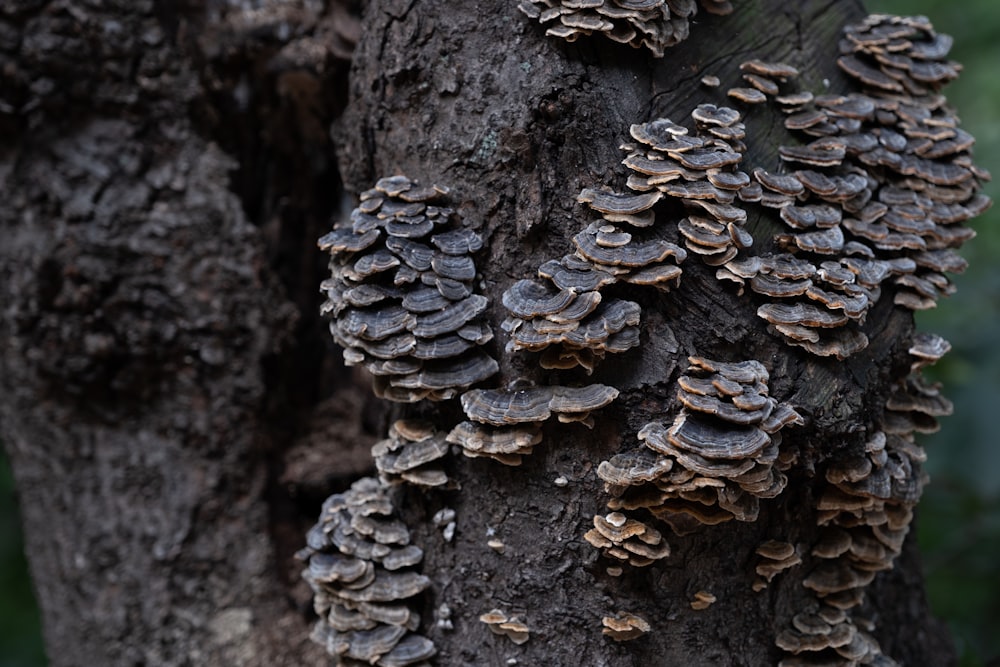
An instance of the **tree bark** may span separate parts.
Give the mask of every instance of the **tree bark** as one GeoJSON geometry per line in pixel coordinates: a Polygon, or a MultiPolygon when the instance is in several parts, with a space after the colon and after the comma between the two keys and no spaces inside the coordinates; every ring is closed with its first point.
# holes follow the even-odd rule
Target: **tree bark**
{"type": "MultiPolygon", "coordinates": [[[[569,44],[548,38],[507,0],[466,3],[437,0],[371,0],[348,77],[346,59],[356,24],[343,4],[267,3],[257,11],[211,1],[173,6],[107,2],[0,5],[5,57],[0,178],[7,194],[0,262],[3,290],[0,426],[19,488],[30,560],[52,665],[325,664],[323,650],[309,642],[310,601],[293,556],[324,497],[370,468],[366,448],[386,430],[389,415],[423,415],[446,430],[462,418],[457,402],[390,408],[370,398],[366,378],[343,367],[317,316],[324,260],[313,244],[353,199],[380,177],[397,173],[449,187],[463,217],[487,242],[477,261],[494,331],[501,332],[503,290],[571,249],[570,238],[590,223],[575,200],[583,187],[625,187],[619,147],[631,124],[665,116],[684,123],[697,103],[727,104],[724,89],[739,82],[739,63],[752,58],[795,64],[804,88],[850,89],[835,63],[841,28],[864,15],[859,2],[740,2],[728,17],[699,14],[690,38],[660,58],[592,38],[569,44]],[[697,83],[706,73],[720,76],[724,87],[712,91],[697,83]]],[[[458,491],[399,491],[396,503],[424,554],[423,572],[433,580],[420,613],[441,665],[764,665],[782,659],[774,637],[811,598],[800,582],[810,562],[754,593],[754,548],[769,538],[811,545],[818,533],[815,511],[824,466],[858,445],[907,361],[913,316],[884,299],[867,317],[868,347],[842,362],[810,356],[767,333],[753,300],[719,288],[712,268],[690,260],[677,290],[628,293],[643,309],[641,347],[603,363],[589,380],[620,388],[620,399],[597,415],[596,426],[547,425],[543,443],[518,469],[453,455],[447,465],[458,491]],[[670,538],[672,555],[662,563],[614,577],[582,535],[608,499],[595,467],[632,445],[642,424],[677,412],[674,384],[689,355],[762,361],[770,370],[770,393],[808,418],[783,441],[802,453],[783,494],[762,504],[757,522],[730,522],[670,538]],[[495,607],[519,613],[531,629],[531,639],[520,647],[490,633],[477,617],[495,607]],[[654,629],[640,640],[615,644],[600,634],[601,617],[620,610],[641,615],[654,629]],[[445,506],[457,511],[455,540],[447,541],[429,518],[445,506]],[[701,589],[717,596],[710,609],[695,612],[688,602],[701,589]],[[451,609],[452,631],[432,621],[443,603],[451,609]],[[488,535],[503,540],[503,554],[487,546],[488,535]]],[[[912,532],[894,569],[877,576],[863,609],[885,654],[906,665],[948,665],[956,660],[945,631],[929,616],[912,532]]],[[[783,119],[766,106],[745,113],[752,165],[776,169],[783,119]]],[[[551,379],[522,356],[504,354],[498,335],[499,386],[551,379]]],[[[777,225],[763,215],[747,224],[757,243],[766,244],[777,225]]]]}

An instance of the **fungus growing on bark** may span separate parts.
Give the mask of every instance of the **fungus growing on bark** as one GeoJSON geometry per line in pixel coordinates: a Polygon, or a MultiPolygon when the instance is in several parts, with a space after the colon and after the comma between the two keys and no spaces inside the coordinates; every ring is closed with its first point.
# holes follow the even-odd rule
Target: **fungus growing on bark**
{"type": "MultiPolygon", "coordinates": [[[[864,591],[879,571],[890,569],[901,551],[915,505],[926,480],[919,466],[927,457],[913,439],[913,422],[894,420],[893,415],[915,413],[930,419],[950,412],[950,404],[937,394],[936,388],[926,388],[915,373],[899,383],[898,390],[888,400],[879,430],[869,437],[861,450],[830,465],[825,473],[827,485],[817,504],[817,516],[822,529],[811,551],[815,564],[803,580],[803,586],[814,592],[822,608],[848,612],[828,629],[807,611],[795,617],[792,628],[781,632],[776,641],[779,647],[796,655],[808,652],[809,660],[787,659],[781,664],[819,664],[813,660],[855,660],[862,664],[877,657],[884,662],[888,660],[871,637],[858,630],[850,614],[864,602],[864,591]],[[842,633],[835,643],[827,641],[834,631],[842,633]]],[[[921,337],[931,351],[937,348],[936,341],[921,337]]]]}
{"type": "Polygon", "coordinates": [[[491,458],[507,465],[515,466],[520,464],[523,456],[531,453],[534,446],[540,443],[542,439],[541,429],[539,423],[531,423],[499,427],[464,421],[455,426],[447,436],[447,441],[461,447],[464,455],[471,458],[484,457],[491,458]]]}
{"type": "Polygon", "coordinates": [[[739,250],[752,245],[752,237],[742,228],[747,218],[746,212],[734,204],[738,191],[749,183],[749,177],[735,168],[742,159],[744,129],[739,113],[733,109],[709,104],[701,104],[690,113],[699,134],[693,136],[688,129],[665,118],[631,126],[630,134],[639,143],[625,146],[630,152],[622,162],[635,173],[628,180],[629,187],[638,192],[656,193],[680,200],[692,215],[679,221],[678,226],[688,251],[700,255],[707,264],[717,266],[734,258],[739,250]]]}
{"type": "MultiPolygon", "coordinates": [[[[741,201],[776,209],[787,230],[775,236],[776,246],[815,268],[811,275],[791,278],[768,271],[766,265],[746,271],[747,257],[727,257],[717,271],[717,278],[735,283],[741,295],[748,280],[753,292],[772,299],[757,312],[771,323],[770,330],[813,354],[844,359],[867,346],[867,337],[859,328],[887,286],[896,305],[915,310],[933,307],[939,298],[955,291],[946,274],[964,271],[965,263],[954,250],[974,234],[960,223],[988,209],[991,201],[978,190],[989,174],[971,162],[972,137],[958,127],[958,120],[937,90],[957,75],[959,67],[946,59],[951,40],[935,33],[926,19],[876,15],[846,29],[838,65],[857,83],[858,91],[842,95],[815,95],[808,91],[788,90],[797,74],[795,67],[752,60],[740,65],[751,87],[730,92],[749,103],[772,95],[786,117],[785,125],[801,142],[778,148],[786,173],[753,169],[755,182],[738,190],[741,201]],[[797,316],[818,307],[837,315],[820,326],[815,316],[802,323],[797,316]]],[[[682,226],[685,237],[703,240],[708,232],[721,236],[720,228],[682,226]]]]}
{"type": "Polygon", "coordinates": [[[479,616],[479,620],[487,625],[487,626],[493,634],[505,636],[514,643],[520,645],[528,641],[530,637],[530,631],[527,625],[519,620],[518,616],[509,616],[500,609],[494,609],[479,616]]]}
{"type": "Polygon", "coordinates": [[[361,478],[343,493],[333,495],[325,501],[319,521],[307,534],[307,546],[296,555],[308,565],[302,576],[314,590],[314,608],[319,617],[311,637],[345,665],[366,664],[390,667],[417,664],[432,657],[436,651],[431,640],[416,633],[421,618],[410,600],[430,586],[430,580],[412,569],[422,561],[423,551],[409,543],[409,531],[393,517],[394,511],[384,486],[374,478],[361,478]]]}
{"type": "Polygon", "coordinates": [[[606,556],[639,567],[647,566],[660,559],[669,556],[670,548],[660,532],[642,522],[628,518],[620,512],[612,512],[604,516],[596,515],[593,519],[594,528],[584,533],[584,538],[593,546],[601,549],[606,556]]]}
{"type": "Polygon", "coordinates": [[[555,414],[561,422],[582,422],[588,426],[590,413],[611,403],[618,395],[618,390],[605,385],[594,384],[581,387],[548,386],[510,391],[495,389],[470,390],[462,395],[461,402],[466,415],[471,421],[498,427],[508,426],[512,424],[540,424],[555,414]]]}
{"type": "MultiPolygon", "coordinates": [[[[602,301],[599,292],[589,291],[575,296],[570,290],[562,290],[574,298],[565,308],[554,313],[538,314],[532,317],[511,317],[503,322],[503,329],[510,334],[507,351],[523,350],[544,353],[541,362],[542,367],[566,369],[580,366],[590,372],[605,354],[624,352],[638,344],[638,327],[641,311],[637,303],[618,299],[602,301]]],[[[509,304],[512,312],[529,313],[533,309],[528,302],[505,294],[504,302],[509,304]]],[[[547,289],[539,281],[536,291],[547,289]]],[[[519,292],[527,291],[519,288],[519,292]]]]}
{"type": "MultiPolygon", "coordinates": [[[[635,48],[648,48],[655,57],[662,57],[666,49],[686,39],[689,33],[689,19],[696,14],[697,7],[694,0],[519,0],[518,6],[521,11],[547,28],[546,35],[563,38],[572,43],[582,36],[601,34],[616,42],[628,44],[635,48]]],[[[733,9],[728,0],[701,0],[701,5],[708,13],[721,15],[731,13],[733,9]]]]}
{"type": "Polygon", "coordinates": [[[638,615],[624,612],[618,612],[613,616],[606,616],[602,618],[603,634],[616,641],[628,641],[638,638],[650,631],[651,627],[647,621],[638,615]]]}
{"type": "Polygon", "coordinates": [[[689,606],[694,610],[698,611],[705,610],[717,601],[716,596],[706,591],[699,591],[694,594],[689,606]]]}
{"type": "Polygon", "coordinates": [[[908,351],[914,359],[911,365],[911,372],[916,372],[924,367],[935,363],[951,350],[951,344],[942,337],[931,333],[920,332],[915,334],[911,342],[911,346],[908,351]]]}
{"type": "Polygon", "coordinates": [[[768,585],[777,574],[802,563],[801,559],[793,545],[787,542],[772,540],[768,540],[760,545],[755,552],[762,558],[755,567],[755,571],[758,576],[752,586],[754,591],[761,591],[768,585]]]}
{"type": "Polygon", "coordinates": [[[448,453],[448,444],[443,433],[438,433],[430,422],[419,420],[398,420],[390,427],[389,438],[377,442],[372,448],[372,455],[381,478],[385,483],[404,482],[430,487],[445,485],[448,481],[447,474],[436,465],[448,453]]]}
{"type": "Polygon", "coordinates": [[[703,525],[712,525],[730,520],[753,521],[757,517],[759,499],[775,497],[785,487],[786,478],[776,465],[781,428],[791,423],[802,423],[802,419],[791,407],[768,396],[766,369],[757,361],[722,362],[700,357],[690,357],[689,375],[680,377],[678,397],[683,406],[670,428],[659,422],[648,423],[637,434],[647,449],[617,455],[599,465],[598,473],[612,497],[607,506],[615,510],[633,510],[643,508],[668,524],[678,534],[688,533],[703,525]]]}
{"type": "Polygon", "coordinates": [[[381,179],[374,188],[365,192],[349,220],[321,238],[318,246],[331,254],[330,267],[332,276],[320,286],[327,298],[320,311],[334,315],[330,327],[335,341],[345,348],[344,357],[347,365],[362,365],[375,376],[374,387],[378,396],[397,401],[440,400],[454,397],[459,390],[485,380],[497,372],[497,363],[480,348],[493,337],[481,317],[488,303],[485,297],[472,293],[476,269],[471,255],[482,247],[482,241],[474,231],[460,226],[457,214],[445,204],[447,188],[423,187],[402,175],[381,179]]]}
{"type": "MultiPolygon", "coordinates": [[[[668,290],[678,284],[687,251],[696,254],[722,278],[752,292],[771,331],[815,355],[845,359],[867,345],[864,320],[885,289],[898,306],[926,309],[953,289],[945,274],[965,269],[954,249],[972,235],[959,224],[989,207],[979,185],[988,175],[970,163],[971,140],[935,91],[958,70],[944,59],[948,45],[925,21],[875,17],[848,30],[839,67],[859,83],[860,92],[833,96],[788,90],[798,71],[789,65],[752,60],[740,65],[747,87],[732,88],[729,95],[751,105],[774,98],[798,142],[779,147],[779,164],[741,172],[746,131],[739,111],[706,103],[693,110],[694,131],[664,118],[632,126],[624,164],[630,171],[627,194],[586,187],[577,198],[601,218],[572,237],[573,253],[539,266],[537,279],[516,281],[503,295],[509,351],[538,352],[543,369],[592,368],[608,352],[623,352],[638,344],[639,304],[600,293],[605,286],[628,283],[668,290]],[[745,203],[783,227],[768,255],[752,256],[745,203]],[[656,219],[670,198],[685,208],[675,236],[656,219]]],[[[541,424],[555,414],[559,420],[588,422],[590,413],[618,396],[612,387],[539,387],[525,390],[465,389],[497,372],[497,363],[479,349],[493,335],[482,321],[487,300],[472,290],[481,239],[442,205],[446,192],[393,176],[363,195],[349,226],[334,230],[320,242],[333,256],[326,309],[335,315],[333,331],[350,364],[362,364],[376,376],[376,391],[393,400],[443,399],[460,394],[467,418],[443,438],[425,423],[400,419],[374,452],[384,482],[403,480],[432,485],[448,481],[434,466],[447,442],[459,445],[467,456],[487,456],[513,466],[541,440],[541,424]]],[[[642,427],[639,446],[600,463],[598,473],[613,497],[584,538],[616,563],[644,566],[669,555],[670,548],[648,514],[682,534],[729,520],[755,521],[761,500],[781,494],[796,453],[779,450],[781,428],[804,421],[795,409],[770,397],[767,370],[757,361],[727,363],[691,356],[689,371],[678,380],[680,411],[642,427]],[[628,514],[644,509],[642,522],[628,514]]],[[[863,664],[881,654],[862,621],[851,616],[876,572],[890,567],[902,544],[921,485],[922,451],[911,434],[931,428],[951,404],[915,375],[896,386],[866,443],[848,443],[820,470],[824,485],[815,510],[822,529],[806,551],[809,570],[801,582],[816,598],[776,640],[790,654],[781,664],[863,664]]],[[[421,556],[385,500],[364,500],[364,508],[310,538],[311,581],[325,584],[323,642],[350,660],[399,665],[426,648],[407,607],[371,607],[420,592],[425,580],[411,571],[421,556]]],[[[694,4],[685,0],[521,0],[520,9],[569,41],[596,32],[658,53],[685,28],[694,4]],[[667,20],[670,29],[645,28],[667,20]]],[[[803,559],[791,543],[767,541],[758,548],[756,591],[803,559]]],[[[519,644],[529,638],[527,625],[495,609],[479,619],[519,644]]],[[[627,640],[649,629],[638,616],[605,617],[605,635],[627,640]]],[[[943,340],[925,337],[913,340],[914,371],[947,351],[943,340]]],[[[700,590],[690,606],[704,610],[716,597],[700,590]]],[[[726,2],[704,2],[718,12],[729,8],[726,2]]],[[[501,552],[502,541],[486,543],[501,552]]]]}

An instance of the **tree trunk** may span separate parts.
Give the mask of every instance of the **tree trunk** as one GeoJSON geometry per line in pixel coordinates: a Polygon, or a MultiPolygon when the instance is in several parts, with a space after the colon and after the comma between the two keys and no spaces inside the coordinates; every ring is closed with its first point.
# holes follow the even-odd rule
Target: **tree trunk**
{"type": "MultiPolygon", "coordinates": [[[[765,665],[783,659],[774,638],[817,598],[801,581],[819,562],[809,552],[820,536],[817,508],[830,466],[857,456],[881,415],[880,407],[909,369],[913,316],[884,296],[866,316],[867,347],[841,361],[789,346],[756,315],[761,299],[724,286],[697,256],[683,262],[683,281],[669,292],[615,286],[612,293],[638,302],[643,312],[640,347],[606,358],[593,374],[544,372],[530,355],[504,352],[502,292],[573,249],[570,240],[595,219],[576,199],[583,188],[626,190],[621,145],[633,124],[666,117],[684,125],[700,103],[739,106],[724,91],[741,83],[739,64],[753,58],[795,65],[801,89],[845,93],[853,86],[835,65],[842,27],[864,16],[857,2],[739,2],[728,17],[699,13],[688,38],[661,58],[593,37],[570,44],[551,37],[507,0],[468,3],[427,0],[370,0],[348,75],[346,59],[358,35],[353,3],[273,2],[253,10],[211,0],[173,5],[105,2],[24,2],[0,6],[5,68],[0,128],[8,137],[0,159],[7,239],[0,250],[4,294],[0,424],[21,497],[29,558],[43,616],[48,654],[53,665],[325,664],[324,650],[307,640],[315,617],[294,556],[324,497],[372,468],[366,452],[395,416],[422,416],[446,432],[463,418],[458,400],[391,408],[371,397],[366,376],[345,369],[317,314],[326,259],[313,244],[379,177],[397,174],[446,187],[462,218],[487,241],[476,260],[501,370],[485,386],[602,383],[622,392],[593,425],[547,423],[542,444],[518,467],[452,455],[445,464],[454,488],[444,491],[397,490],[395,504],[424,553],[422,571],[433,583],[421,599],[422,633],[434,641],[440,665],[765,665]],[[672,554],[655,564],[610,576],[608,560],[582,538],[610,498],[595,470],[619,451],[636,450],[642,425],[678,414],[677,384],[690,356],[763,362],[772,398],[795,407],[805,423],[782,430],[782,451],[799,452],[783,493],[761,503],[756,521],[730,521],[677,536],[661,525],[672,554]],[[803,563],[754,592],[756,548],[768,539],[799,545],[803,563]],[[601,619],[619,612],[638,614],[653,628],[636,641],[616,643],[601,634],[601,619]],[[521,646],[490,633],[478,616],[495,608],[518,615],[531,631],[521,646]],[[444,507],[456,511],[454,539],[448,540],[430,518],[444,507]],[[707,610],[689,605],[699,590],[717,598],[707,610]],[[704,75],[719,76],[721,89],[698,84],[704,75]],[[444,604],[453,625],[433,622],[444,604]]],[[[953,665],[955,655],[943,628],[929,617],[912,530],[893,568],[876,576],[856,617],[899,664],[953,665]]],[[[744,168],[779,171],[778,145],[794,142],[770,104],[741,107],[747,128],[744,168]]],[[[756,208],[746,227],[763,253],[780,224],[772,209],[756,208]]]]}

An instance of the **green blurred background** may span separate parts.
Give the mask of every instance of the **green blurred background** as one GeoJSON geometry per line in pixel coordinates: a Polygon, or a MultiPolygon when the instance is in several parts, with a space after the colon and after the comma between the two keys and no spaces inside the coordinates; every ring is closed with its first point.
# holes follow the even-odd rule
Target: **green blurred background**
{"type": "MultiPolygon", "coordinates": [[[[948,621],[960,651],[962,667],[1000,665],[1000,449],[994,445],[1000,434],[1000,425],[993,421],[1000,410],[1000,271],[993,267],[1000,258],[1000,204],[973,223],[980,235],[962,249],[971,269],[955,279],[959,293],[917,318],[921,329],[944,335],[953,345],[952,353],[927,374],[944,383],[947,395],[956,403],[955,416],[944,420],[942,432],[923,439],[929,453],[928,467],[932,480],[919,507],[918,534],[923,551],[931,603],[938,616],[948,621]]],[[[949,100],[960,112],[964,127],[977,138],[976,159],[1000,179],[1000,30],[1000,5],[994,0],[880,0],[867,2],[871,12],[928,15],[937,29],[956,38],[951,56],[966,66],[961,78],[946,90],[949,100]]],[[[45,664],[38,618],[28,577],[11,474],[0,447],[0,667],[37,667],[45,664]]],[[[1000,197],[997,185],[990,183],[986,190],[995,201],[1000,197]]]]}

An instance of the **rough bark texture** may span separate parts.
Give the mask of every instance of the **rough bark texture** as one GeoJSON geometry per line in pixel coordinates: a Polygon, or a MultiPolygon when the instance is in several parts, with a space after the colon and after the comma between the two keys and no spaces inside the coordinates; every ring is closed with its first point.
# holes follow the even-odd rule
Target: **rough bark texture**
{"type": "MultiPolygon", "coordinates": [[[[3,298],[0,423],[21,494],[28,548],[52,665],[325,664],[323,652],[308,642],[309,601],[291,557],[324,496],[367,468],[365,447],[384,432],[386,409],[369,399],[363,378],[345,372],[316,315],[324,261],[313,244],[339,206],[341,181],[351,194],[394,172],[451,187],[460,210],[488,242],[478,261],[485,293],[497,305],[504,288],[569,250],[569,239],[587,224],[574,199],[582,187],[623,184],[619,148],[630,124],[665,115],[682,122],[699,102],[725,103],[724,92],[697,85],[705,73],[735,85],[743,59],[783,60],[802,68],[804,85],[844,87],[833,61],[840,28],[863,13],[857,2],[740,2],[730,17],[699,17],[688,40],[657,61],[642,52],[587,39],[570,46],[547,38],[507,0],[474,3],[427,0],[374,0],[367,5],[347,89],[346,51],[356,26],[340,4],[270,2],[254,12],[222,3],[62,2],[0,3],[3,69],[0,176],[7,203],[0,214],[6,240],[0,247],[3,298]],[[325,129],[336,116],[332,144],[325,129]]],[[[595,465],[634,440],[639,426],[677,407],[671,387],[689,354],[762,360],[770,368],[772,396],[795,405],[810,421],[788,437],[817,466],[859,440],[905,361],[912,317],[886,300],[868,316],[869,347],[844,363],[809,357],[767,334],[752,301],[719,289],[708,268],[691,261],[678,291],[628,293],[644,307],[642,346],[598,369],[593,378],[624,390],[591,432],[577,425],[546,428],[544,444],[517,469],[455,456],[448,471],[462,489],[424,494],[409,490],[399,499],[434,583],[422,614],[442,665],[574,665],[764,665],[781,658],[773,639],[808,594],[796,577],[780,577],[762,593],[752,593],[753,549],[766,538],[808,542],[817,529],[812,511],[816,476],[797,468],[780,498],[764,503],[757,523],[732,522],[672,541],[673,555],[662,564],[611,578],[581,535],[606,500],[595,465]],[[640,641],[616,645],[600,635],[600,617],[622,610],[641,614],[655,629],[640,641]],[[533,634],[522,647],[492,635],[476,617],[494,607],[520,612],[533,634]],[[457,510],[457,538],[447,544],[429,519],[442,506],[457,510]],[[687,604],[696,590],[712,591],[720,601],[699,613],[687,604]],[[432,627],[435,608],[450,606],[454,631],[432,627]],[[486,546],[489,534],[504,540],[503,555],[486,546]]],[[[909,666],[953,663],[949,640],[928,614],[912,539],[894,571],[877,577],[866,608],[884,652],[909,666]]],[[[765,108],[747,112],[749,153],[757,166],[774,166],[781,121],[765,108]]],[[[522,358],[501,357],[500,383],[549,379],[522,358]]],[[[410,408],[448,428],[461,416],[455,404],[410,408]]],[[[762,244],[773,230],[762,219],[748,226],[762,244]]],[[[497,331],[504,313],[490,310],[497,331]]]]}

